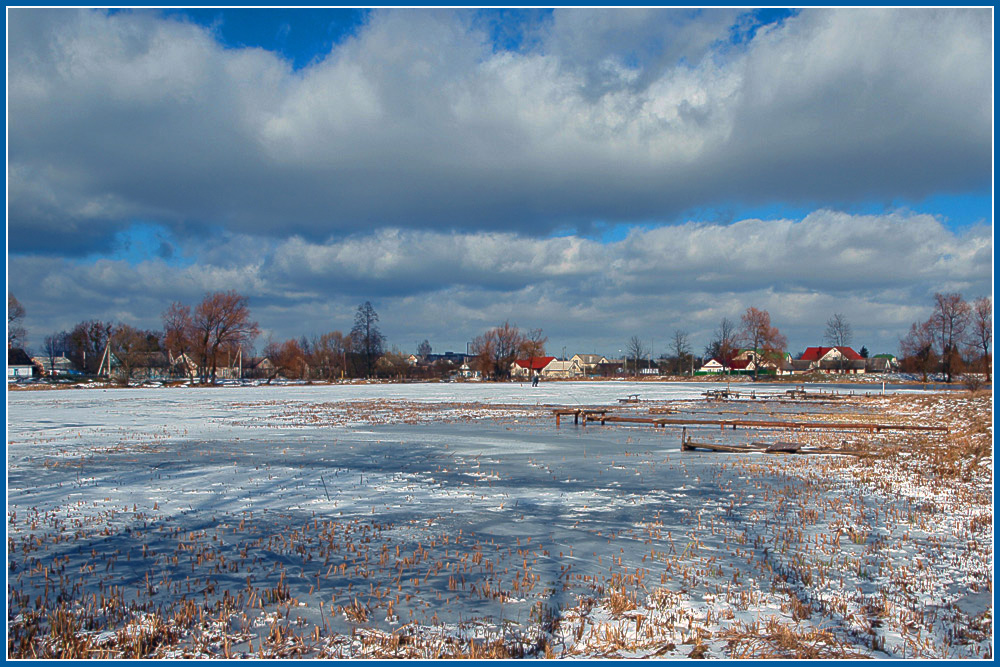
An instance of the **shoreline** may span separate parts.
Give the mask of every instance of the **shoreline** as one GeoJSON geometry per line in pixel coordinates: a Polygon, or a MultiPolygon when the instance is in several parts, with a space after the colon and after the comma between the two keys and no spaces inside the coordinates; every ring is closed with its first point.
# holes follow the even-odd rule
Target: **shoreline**
{"type": "MultiPolygon", "coordinates": [[[[188,380],[159,380],[123,385],[111,380],[97,380],[58,382],[7,383],[7,391],[38,391],[80,389],[194,388],[209,389],[244,387],[358,386],[371,385],[490,385],[494,386],[531,384],[526,380],[501,381],[402,379],[353,379],[341,381],[303,380],[282,380],[273,382],[250,380],[221,382],[214,384],[188,380]]],[[[949,384],[943,380],[933,380],[923,381],[900,377],[866,374],[858,375],[790,376],[765,377],[756,381],[747,376],[700,376],[696,377],[676,376],[596,378],[545,378],[543,384],[578,383],[626,383],[647,384],[702,383],[728,384],[835,385],[878,385],[927,388],[932,387],[948,390],[968,390],[959,377],[949,384]]],[[[991,384],[983,387],[986,391],[991,388],[991,384]]]]}

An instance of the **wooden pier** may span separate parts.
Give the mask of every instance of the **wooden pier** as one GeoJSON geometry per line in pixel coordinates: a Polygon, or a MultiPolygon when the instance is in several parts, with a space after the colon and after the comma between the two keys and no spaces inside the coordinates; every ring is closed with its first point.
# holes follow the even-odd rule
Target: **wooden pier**
{"type": "Polygon", "coordinates": [[[907,424],[890,424],[847,422],[821,422],[774,420],[728,419],[681,419],[666,417],[621,416],[608,414],[608,409],[581,409],[557,409],[553,411],[556,418],[556,426],[560,426],[562,416],[574,415],[574,423],[586,426],[588,421],[598,421],[603,425],[610,423],[625,423],[648,424],[658,428],[664,428],[668,425],[685,427],[690,426],[718,426],[723,430],[730,428],[734,430],[738,427],[801,430],[865,430],[871,433],[877,433],[883,431],[903,431],[948,432],[948,428],[940,426],[926,426],[907,424]]]}
{"type": "Polygon", "coordinates": [[[758,453],[781,454],[807,454],[865,456],[863,452],[839,449],[805,448],[800,443],[792,442],[776,442],[772,443],[758,442],[753,442],[743,445],[702,442],[696,442],[686,435],[686,428],[681,439],[681,451],[699,451],[729,453],[758,453]]]}
{"type": "Polygon", "coordinates": [[[581,417],[585,426],[588,417],[592,415],[596,418],[604,418],[608,411],[607,409],[568,408],[569,409],[557,409],[553,410],[556,420],[556,426],[559,427],[561,422],[561,418],[565,416],[573,416],[574,420],[574,424],[580,424],[581,417]]]}
{"type": "Polygon", "coordinates": [[[794,388],[779,392],[765,392],[759,393],[754,389],[742,392],[728,388],[708,390],[701,394],[709,401],[745,400],[758,401],[771,401],[821,403],[838,401],[855,395],[853,394],[845,394],[818,392],[808,392],[802,388],[794,388]]]}

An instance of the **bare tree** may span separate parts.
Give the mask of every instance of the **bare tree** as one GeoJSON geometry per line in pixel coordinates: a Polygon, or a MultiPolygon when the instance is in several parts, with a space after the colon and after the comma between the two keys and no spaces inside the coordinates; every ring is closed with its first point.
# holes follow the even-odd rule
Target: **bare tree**
{"type": "Polygon", "coordinates": [[[844,347],[849,346],[852,340],[852,330],[851,326],[842,314],[836,313],[826,322],[826,329],[824,337],[826,342],[833,347],[844,347]]]}
{"type": "Polygon", "coordinates": [[[150,332],[142,331],[126,324],[119,324],[114,328],[110,338],[110,350],[118,361],[118,367],[115,373],[120,384],[127,387],[131,380],[136,368],[145,361],[154,349],[150,337],[150,332]]]}
{"type": "Polygon", "coordinates": [[[164,346],[172,360],[183,355],[204,357],[203,350],[198,355],[193,348],[193,343],[198,338],[194,330],[190,307],[175,301],[161,316],[163,324],[163,338],[164,346]]]}
{"type": "Polygon", "coordinates": [[[511,367],[523,347],[524,338],[515,324],[505,321],[502,325],[492,328],[472,341],[471,349],[476,358],[475,363],[484,377],[491,377],[496,380],[509,379],[511,372],[511,367]]]}
{"type": "Polygon", "coordinates": [[[8,348],[20,348],[25,345],[27,334],[23,324],[23,320],[26,314],[25,309],[15,296],[9,292],[8,295],[8,323],[7,328],[8,348]]]}
{"type": "Polygon", "coordinates": [[[78,367],[89,373],[95,373],[98,369],[103,355],[110,339],[111,333],[114,327],[112,323],[95,320],[79,322],[71,331],[70,336],[71,358],[78,367]]]}
{"type": "Polygon", "coordinates": [[[290,339],[281,343],[269,342],[264,351],[265,356],[270,360],[275,368],[268,379],[268,383],[279,374],[289,378],[304,379],[308,377],[309,367],[306,354],[298,340],[290,339]]]}
{"type": "Polygon", "coordinates": [[[53,376],[55,373],[54,363],[56,358],[67,354],[70,346],[70,338],[68,332],[62,331],[46,336],[43,343],[43,350],[49,362],[49,373],[53,376]]]}
{"type": "Polygon", "coordinates": [[[760,358],[754,365],[754,380],[758,378],[761,361],[780,364],[781,358],[787,346],[787,339],[777,328],[771,325],[771,319],[768,311],[758,309],[750,306],[741,318],[740,338],[746,346],[755,352],[760,358]]]}
{"type": "Polygon", "coordinates": [[[706,356],[718,359],[723,366],[723,372],[728,371],[728,365],[733,353],[738,348],[738,333],[735,324],[727,318],[723,317],[718,327],[714,333],[713,340],[706,348],[706,356]]]}
{"type": "Polygon", "coordinates": [[[981,353],[980,360],[981,366],[985,374],[987,383],[991,381],[991,359],[989,351],[992,340],[993,318],[992,298],[987,295],[976,300],[973,305],[972,318],[972,330],[971,334],[972,344],[978,353],[981,353]]]}
{"type": "Polygon", "coordinates": [[[688,339],[688,333],[677,328],[673,334],[671,341],[671,350],[675,359],[676,367],[676,371],[679,376],[683,373],[682,369],[690,355],[691,350],[688,339]]]}
{"type": "Polygon", "coordinates": [[[913,323],[907,335],[900,340],[900,353],[904,370],[908,372],[921,372],[923,381],[927,381],[928,372],[932,371],[937,362],[937,355],[934,348],[935,340],[931,327],[931,321],[921,323],[913,323]]]}
{"type": "Polygon", "coordinates": [[[247,298],[232,290],[206,295],[205,299],[195,308],[192,317],[192,328],[196,335],[195,343],[202,357],[201,363],[203,377],[207,376],[214,385],[216,381],[219,353],[227,347],[237,349],[253,340],[260,333],[257,323],[251,320],[247,298]]]}
{"type": "Polygon", "coordinates": [[[639,374],[639,360],[646,356],[650,352],[639,335],[634,335],[629,340],[626,345],[625,351],[626,355],[626,359],[631,358],[634,362],[633,367],[635,375],[639,374]]]}
{"type": "Polygon", "coordinates": [[[370,377],[374,375],[375,366],[384,349],[385,338],[378,327],[379,317],[371,303],[367,301],[358,306],[355,316],[355,322],[350,334],[354,348],[362,357],[365,376],[370,377]]]}
{"type": "Polygon", "coordinates": [[[424,339],[417,347],[417,355],[421,360],[426,360],[432,352],[432,348],[428,340],[424,339]]]}
{"type": "MultiPolygon", "coordinates": [[[[850,325],[842,314],[836,313],[827,321],[824,337],[825,341],[831,346],[837,348],[849,346],[852,339],[852,330],[850,325]]],[[[846,357],[842,354],[838,357],[840,370],[842,370],[846,357]]]]}
{"type": "Polygon", "coordinates": [[[934,310],[930,319],[930,325],[935,337],[942,364],[948,383],[952,382],[953,376],[961,372],[961,347],[965,340],[966,330],[972,320],[972,309],[959,293],[936,294],[934,310]]]}
{"type": "Polygon", "coordinates": [[[533,373],[534,361],[535,358],[546,356],[545,345],[548,339],[544,336],[541,327],[529,330],[521,336],[521,341],[519,345],[518,355],[523,359],[528,359],[533,373]]]}
{"type": "Polygon", "coordinates": [[[347,351],[350,346],[349,339],[339,331],[333,331],[322,335],[312,342],[312,365],[321,378],[329,381],[335,379],[338,375],[342,376],[346,373],[347,363],[347,351]]]}

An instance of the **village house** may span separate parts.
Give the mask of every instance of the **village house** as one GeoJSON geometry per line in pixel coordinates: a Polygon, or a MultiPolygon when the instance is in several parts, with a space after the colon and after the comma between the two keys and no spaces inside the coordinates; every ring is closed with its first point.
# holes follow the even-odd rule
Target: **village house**
{"type": "Polygon", "coordinates": [[[270,379],[276,377],[276,368],[273,362],[266,356],[260,357],[249,357],[244,360],[242,378],[259,379],[270,379]]]}
{"type": "Polygon", "coordinates": [[[41,369],[43,374],[49,376],[63,376],[80,374],[75,365],[69,358],[62,355],[52,357],[32,357],[32,361],[41,369]]]}
{"type": "Polygon", "coordinates": [[[512,378],[525,379],[538,375],[543,378],[571,378],[583,376],[583,370],[578,362],[574,360],[563,361],[551,356],[516,360],[511,367],[512,378]]]}
{"type": "Polygon", "coordinates": [[[23,379],[33,377],[35,374],[36,365],[24,350],[19,348],[8,349],[7,373],[7,382],[14,382],[23,379]]]}
{"type": "Polygon", "coordinates": [[[170,366],[172,374],[177,377],[184,377],[192,379],[197,377],[198,369],[197,363],[187,354],[183,353],[175,357],[168,351],[168,362],[170,366]]]}
{"type": "Polygon", "coordinates": [[[520,359],[513,362],[511,366],[511,376],[519,379],[530,378],[535,375],[540,375],[542,370],[550,363],[557,358],[553,356],[547,356],[543,357],[535,357],[527,359],[520,359]]]}
{"type": "Polygon", "coordinates": [[[900,369],[897,357],[891,354],[878,354],[866,360],[866,372],[875,373],[883,373],[896,372],[900,369]]]}
{"type": "Polygon", "coordinates": [[[467,379],[481,379],[481,372],[472,368],[467,362],[463,362],[459,368],[457,374],[461,377],[467,379]]]}
{"type": "Polygon", "coordinates": [[[850,347],[844,346],[835,347],[808,347],[798,361],[807,362],[805,370],[797,370],[804,365],[800,363],[795,365],[797,372],[809,372],[814,371],[833,372],[849,374],[865,374],[865,359],[850,347]]]}
{"type": "Polygon", "coordinates": [[[700,366],[696,372],[704,374],[717,373],[722,373],[724,369],[723,365],[717,358],[711,358],[700,366]]]}
{"type": "Polygon", "coordinates": [[[608,364],[609,360],[604,356],[596,354],[576,354],[569,360],[578,364],[583,374],[588,375],[594,375],[599,374],[601,364],[608,364]]]}
{"type": "Polygon", "coordinates": [[[137,381],[150,380],[156,380],[160,381],[170,379],[173,375],[173,370],[169,354],[162,352],[154,352],[144,356],[142,360],[132,371],[132,379],[137,381]]]}
{"type": "Polygon", "coordinates": [[[582,377],[584,373],[582,368],[578,362],[574,360],[564,361],[554,360],[541,369],[541,376],[544,378],[563,378],[582,377]]]}

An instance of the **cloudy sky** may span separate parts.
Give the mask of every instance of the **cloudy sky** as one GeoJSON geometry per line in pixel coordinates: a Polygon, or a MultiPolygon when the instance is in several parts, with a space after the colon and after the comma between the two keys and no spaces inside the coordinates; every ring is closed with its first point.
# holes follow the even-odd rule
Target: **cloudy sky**
{"type": "Polygon", "coordinates": [[[960,291],[969,298],[992,293],[993,9],[695,10],[144,10],[8,9],[8,133],[7,194],[8,287],[26,307],[30,345],[38,350],[44,336],[92,317],[159,329],[160,315],[173,300],[194,304],[210,291],[235,289],[247,295],[267,341],[350,329],[357,304],[371,300],[390,344],[411,352],[426,337],[435,351],[462,350],[475,335],[505,320],[546,332],[551,353],[598,352],[614,356],[636,334],[663,353],[675,328],[685,330],[699,352],[723,316],[736,320],[750,304],[768,310],[795,352],[821,343],[825,322],[834,313],[843,313],[855,329],[854,347],[893,352],[911,322],[927,317],[935,291],[960,291]]]}

